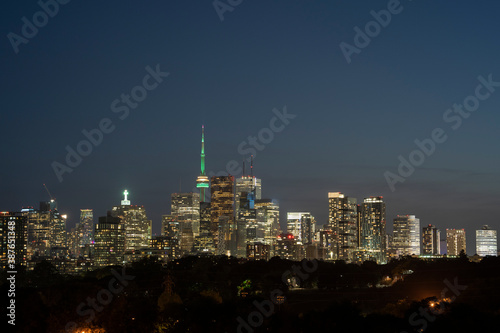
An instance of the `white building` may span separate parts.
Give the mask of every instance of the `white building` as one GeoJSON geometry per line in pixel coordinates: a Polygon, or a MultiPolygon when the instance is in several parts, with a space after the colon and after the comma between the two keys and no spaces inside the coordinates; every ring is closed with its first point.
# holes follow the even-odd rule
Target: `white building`
{"type": "Polygon", "coordinates": [[[491,229],[486,225],[480,230],[476,230],[476,253],[480,256],[497,256],[497,231],[491,229]]]}

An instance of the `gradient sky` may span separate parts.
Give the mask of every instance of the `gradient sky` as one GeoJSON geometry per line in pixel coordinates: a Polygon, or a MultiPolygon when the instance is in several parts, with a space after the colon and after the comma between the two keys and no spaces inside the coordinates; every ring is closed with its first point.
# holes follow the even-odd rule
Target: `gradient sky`
{"type": "Polygon", "coordinates": [[[387,203],[388,230],[392,230],[392,219],[398,214],[415,214],[423,225],[433,224],[441,228],[466,228],[469,254],[475,253],[475,230],[485,224],[500,229],[499,151],[500,87],[455,131],[443,121],[444,111],[474,93],[480,75],[500,82],[499,1],[401,1],[402,12],[393,16],[391,21],[348,65],[338,45],[342,42],[353,44],[355,26],[363,27],[373,19],[369,11],[386,9],[389,1],[244,1],[220,20],[210,1],[72,1],[59,7],[59,12],[15,53],[6,35],[10,32],[21,34],[22,16],[31,19],[40,8],[35,1],[10,1],[0,4],[2,41],[0,45],[2,148],[0,210],[18,210],[23,206],[35,206],[49,197],[42,186],[45,182],[58,202],[60,211],[69,215],[69,226],[75,226],[81,208],[93,208],[95,218],[120,202],[124,188],[129,190],[131,203],[144,205],[153,223],[153,231],[159,234],[161,215],[169,213],[171,192],[191,191],[199,174],[200,126],[206,125],[207,171],[224,171],[227,161],[248,158],[238,152],[238,145],[269,125],[274,109],[286,109],[297,117],[255,156],[255,175],[262,179],[263,196],[280,201],[282,224],[287,211],[311,211],[320,225],[328,221],[327,191],[340,191],[361,201],[366,196],[383,195],[387,203]],[[429,138],[433,128],[443,128],[449,138],[402,184],[392,193],[383,176],[385,171],[397,172],[399,154],[407,157],[416,147],[413,140],[429,138]],[[95,129],[102,118],[110,118],[116,128],[60,183],[51,166],[52,161],[64,162],[67,144],[74,148],[84,137],[81,131],[95,129]],[[142,82],[146,65],[171,73],[124,121],[111,111],[110,103],[142,82]]]}

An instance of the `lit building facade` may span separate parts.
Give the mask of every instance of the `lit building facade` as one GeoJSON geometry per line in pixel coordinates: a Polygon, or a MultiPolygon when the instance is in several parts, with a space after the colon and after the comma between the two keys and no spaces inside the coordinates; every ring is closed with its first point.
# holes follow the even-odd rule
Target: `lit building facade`
{"type": "Polygon", "coordinates": [[[239,204],[242,193],[254,193],[254,200],[260,200],[262,197],[261,192],[262,194],[262,188],[261,179],[248,175],[250,176],[245,176],[239,177],[235,179],[235,211],[238,212],[239,208],[239,204]]]}
{"type": "Polygon", "coordinates": [[[255,199],[255,206],[257,217],[257,222],[260,227],[263,231],[264,243],[265,244],[271,245],[271,249],[276,240],[277,236],[281,234],[280,224],[279,217],[279,204],[277,200],[265,199],[255,199]]]}
{"type": "Polygon", "coordinates": [[[219,238],[219,227],[220,219],[224,217],[224,223],[228,225],[230,229],[233,228],[234,222],[234,177],[229,175],[230,176],[216,176],[212,177],[211,182],[211,233],[214,238],[215,246],[217,249],[219,238]]]}
{"type": "Polygon", "coordinates": [[[464,229],[446,229],[446,233],[447,255],[450,256],[459,256],[462,250],[466,253],[466,233],[464,229]]]}
{"type": "Polygon", "coordinates": [[[299,260],[301,256],[301,251],[300,246],[297,242],[294,235],[289,233],[285,233],[278,236],[275,246],[274,255],[278,256],[282,259],[293,260],[299,260]]]}
{"type": "Polygon", "coordinates": [[[339,192],[328,192],[329,208],[329,228],[333,235],[333,247],[329,252],[333,253],[333,258],[337,260],[344,260],[347,262],[352,262],[355,258],[355,253],[358,248],[358,229],[357,224],[358,220],[357,213],[357,201],[355,198],[351,198],[339,192]]]}
{"type": "Polygon", "coordinates": [[[257,216],[257,210],[255,207],[255,196],[253,191],[249,192],[240,192],[238,196],[238,209],[236,217],[236,229],[232,230],[231,243],[236,245],[236,249],[231,249],[237,251],[231,253],[239,257],[246,257],[246,249],[248,243],[261,242],[264,240],[264,230],[261,224],[258,223],[257,216]]]}
{"type": "Polygon", "coordinates": [[[150,243],[152,230],[152,222],[147,218],[145,210],[143,206],[131,205],[127,197],[129,193],[126,189],[124,192],[124,200],[122,200],[120,206],[114,206],[111,212],[111,216],[120,218],[125,228],[125,251],[129,251],[133,252],[148,247],[150,243]]]}
{"type": "Polygon", "coordinates": [[[196,236],[194,240],[194,251],[199,254],[215,254],[215,245],[211,230],[211,206],[210,202],[200,202],[200,232],[199,236],[196,236]]]}
{"type": "Polygon", "coordinates": [[[171,214],[167,214],[169,215],[162,215],[162,220],[161,235],[170,237],[174,239],[180,240],[180,224],[176,217],[171,214]]]}
{"type": "Polygon", "coordinates": [[[440,230],[430,224],[423,228],[422,241],[422,255],[440,255],[441,250],[440,249],[440,230]]]}
{"type": "Polygon", "coordinates": [[[15,270],[20,266],[27,266],[27,248],[28,226],[27,217],[22,212],[0,212],[0,260],[1,268],[5,270],[15,270]]]}
{"type": "Polygon", "coordinates": [[[483,257],[488,256],[497,256],[498,252],[497,243],[497,230],[492,230],[486,225],[480,230],[476,230],[476,252],[478,255],[483,257]]]}
{"type": "Polygon", "coordinates": [[[312,244],[314,240],[314,236],[316,228],[315,224],[316,224],[315,218],[311,214],[310,212],[287,212],[287,233],[293,234],[297,242],[299,242],[304,245],[312,244]]]}
{"type": "Polygon", "coordinates": [[[188,229],[194,236],[198,236],[200,232],[200,194],[191,192],[192,193],[173,193],[171,196],[171,214],[176,218],[179,223],[181,229],[185,233],[187,233],[186,229],[188,229]]]}
{"type": "Polygon", "coordinates": [[[94,262],[95,266],[100,267],[104,267],[110,265],[123,265],[125,260],[126,234],[125,224],[122,221],[120,217],[115,217],[108,213],[108,215],[103,217],[99,217],[98,222],[95,226],[94,235],[95,239],[94,262]]]}
{"type": "Polygon", "coordinates": [[[270,254],[270,245],[261,243],[262,242],[249,242],[246,246],[246,255],[247,259],[254,260],[269,260],[270,254]]]}
{"type": "Polygon", "coordinates": [[[363,202],[359,207],[360,211],[358,217],[359,225],[358,229],[359,241],[359,247],[364,253],[364,258],[366,259],[373,260],[380,264],[383,264],[387,262],[386,232],[386,205],[381,196],[373,197],[365,198],[363,202]]]}
{"type": "Polygon", "coordinates": [[[85,251],[85,249],[92,245],[94,241],[94,236],[93,234],[94,230],[93,213],[93,209],[80,209],[80,220],[76,227],[75,231],[77,235],[77,254],[82,256],[85,251]]]}
{"type": "Polygon", "coordinates": [[[420,255],[420,220],[413,215],[398,215],[393,221],[393,234],[392,245],[396,256],[416,255],[420,255]]]}
{"type": "Polygon", "coordinates": [[[54,199],[47,202],[40,202],[39,211],[32,208],[23,208],[21,211],[22,215],[27,216],[28,230],[28,259],[34,256],[41,257],[50,257],[51,252],[51,248],[63,248],[67,247],[67,240],[66,227],[67,215],[61,215],[57,209],[57,203],[54,199]]]}
{"type": "Polygon", "coordinates": [[[151,239],[151,243],[148,255],[158,256],[158,258],[165,262],[173,260],[179,258],[180,254],[180,249],[178,240],[168,236],[156,236],[151,239]]]}

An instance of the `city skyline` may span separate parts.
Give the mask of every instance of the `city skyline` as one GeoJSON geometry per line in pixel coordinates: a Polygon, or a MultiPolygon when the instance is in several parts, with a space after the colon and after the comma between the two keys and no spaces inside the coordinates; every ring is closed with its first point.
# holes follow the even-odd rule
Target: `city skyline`
{"type": "MultiPolygon", "coordinates": [[[[210,191],[207,196],[205,191],[210,188],[211,176],[216,174],[214,172],[205,172],[205,126],[202,124],[201,145],[202,143],[201,158],[201,169],[202,171],[198,177],[192,177],[196,180],[193,182],[194,186],[190,191],[181,191],[181,184],[179,190],[170,194],[169,197],[173,200],[174,195],[187,194],[191,193],[196,195],[201,198],[203,192],[206,197],[206,201],[210,201],[210,191]],[[198,186],[198,183],[207,184],[206,179],[208,179],[208,185],[198,186]]],[[[254,184],[255,188],[258,192],[258,199],[260,199],[262,190],[262,180],[253,175],[253,154],[250,157],[250,165],[246,170],[250,169],[250,171],[245,174],[245,169],[246,161],[242,161],[241,166],[242,172],[240,176],[229,175],[234,177],[233,186],[233,190],[236,191],[233,195],[235,200],[240,199],[237,191],[239,185],[243,189],[251,185],[245,185],[249,178],[251,181],[247,184],[254,184]]],[[[164,215],[173,214],[172,208],[164,211],[161,215],[157,222],[154,219],[151,227],[152,235],[161,235],[162,221],[164,215]]],[[[294,210],[284,211],[280,209],[280,226],[283,231],[287,233],[288,215],[291,214],[296,214],[300,211],[296,209],[294,210]],[[281,217],[285,215],[285,219],[281,217]]],[[[393,219],[395,219],[401,215],[416,215],[410,212],[407,214],[399,213],[392,218],[388,217],[389,223],[386,224],[386,234],[392,234],[394,227],[393,219]]],[[[472,234],[472,229],[467,242],[469,245],[469,256],[474,254],[476,238],[472,234]],[[472,246],[474,243],[474,249],[472,246]]],[[[130,193],[126,188],[121,194],[125,197],[120,201],[122,205],[130,205],[131,202],[128,197],[130,193]]],[[[109,208],[104,212],[96,215],[96,220],[107,215],[108,212],[112,212],[115,208],[109,208]]],[[[75,224],[66,224],[66,230],[69,234],[72,228],[77,227],[78,220],[75,224]]],[[[378,198],[383,201],[383,196],[370,196],[364,200],[374,200],[370,198],[378,198]]],[[[47,194],[57,203],[49,191],[45,184],[43,184],[47,194]]],[[[237,211],[238,204],[233,199],[233,210],[237,211]]],[[[326,226],[329,222],[327,221],[322,224],[318,224],[318,227],[326,226]]],[[[13,212],[22,210],[20,207],[17,211],[16,209],[4,210],[13,212]]],[[[441,241],[446,240],[446,236],[441,236],[441,241]]],[[[66,210],[63,209],[61,212],[65,213],[66,218],[67,217],[66,210]]],[[[425,222],[423,222],[420,229],[424,228],[425,222]]],[[[173,207],[172,200],[170,200],[169,205],[173,207]]],[[[358,197],[350,196],[357,201],[358,197]]],[[[21,208],[34,207],[32,206],[24,206],[21,208]]],[[[332,192],[327,192],[328,198],[332,192]]],[[[399,211],[391,207],[393,211],[399,211]]],[[[356,214],[362,214],[361,210],[356,214]]],[[[79,210],[85,210],[85,208],[80,208],[79,210]]],[[[272,200],[278,200],[280,199],[273,198],[272,200]]],[[[226,168],[225,174],[229,168],[226,168]]],[[[45,202],[42,199],[40,203],[45,202]]],[[[144,204],[139,205],[144,207],[144,204]]]]}

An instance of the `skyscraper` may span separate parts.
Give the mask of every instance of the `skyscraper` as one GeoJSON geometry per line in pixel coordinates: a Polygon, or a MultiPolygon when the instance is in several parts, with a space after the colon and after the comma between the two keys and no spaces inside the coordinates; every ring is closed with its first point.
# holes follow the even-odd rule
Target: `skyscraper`
{"type": "Polygon", "coordinates": [[[95,226],[94,236],[95,234],[95,258],[94,262],[97,267],[104,267],[110,265],[121,265],[124,263],[125,245],[125,237],[126,235],[125,226],[120,217],[115,217],[110,214],[112,213],[108,211],[108,215],[103,217],[99,217],[98,222],[95,226]]]}
{"type": "Polygon", "coordinates": [[[393,248],[395,251],[396,256],[416,255],[420,255],[420,220],[413,215],[398,215],[393,221],[393,248]]]}
{"type": "Polygon", "coordinates": [[[52,198],[49,202],[40,202],[39,210],[36,210],[31,207],[22,209],[21,214],[27,217],[28,229],[28,258],[30,258],[34,255],[43,257],[46,256],[50,256],[51,248],[56,248],[60,249],[67,246],[66,231],[66,215],[61,215],[57,209],[57,202],[52,198]]]}
{"type": "Polygon", "coordinates": [[[23,208],[21,212],[27,217],[28,229],[28,245],[27,249],[28,253],[28,258],[30,259],[34,256],[39,256],[41,257],[48,256],[50,252],[51,228],[51,211],[36,210],[32,208],[23,208]]]}
{"type": "Polygon", "coordinates": [[[304,245],[308,244],[312,244],[314,238],[315,228],[315,220],[310,212],[287,212],[287,233],[294,235],[295,240],[303,244],[304,245]]]}
{"type": "Polygon", "coordinates": [[[440,255],[440,230],[430,224],[423,228],[422,243],[422,255],[440,255]]]}
{"type": "Polygon", "coordinates": [[[373,197],[365,198],[363,204],[359,207],[361,211],[359,213],[360,216],[359,221],[359,246],[365,253],[366,259],[370,259],[374,260],[379,264],[387,262],[386,233],[386,205],[381,196],[377,197],[373,197]]]}
{"type": "Polygon", "coordinates": [[[466,235],[464,229],[446,229],[447,249],[447,256],[459,256],[462,250],[466,253],[466,235]]]}
{"type": "Polygon", "coordinates": [[[194,249],[196,253],[205,254],[215,254],[215,245],[213,237],[211,231],[211,206],[210,202],[200,202],[200,232],[199,236],[195,237],[194,242],[194,249]]]}
{"type": "Polygon", "coordinates": [[[223,217],[228,217],[224,221],[224,223],[229,225],[229,228],[236,228],[234,225],[234,209],[233,205],[234,201],[234,177],[230,175],[226,176],[212,177],[211,182],[211,231],[214,238],[215,246],[218,247],[219,233],[219,220],[223,217]]]}
{"type": "Polygon", "coordinates": [[[171,214],[167,214],[169,215],[162,215],[162,222],[161,235],[163,236],[167,236],[177,240],[178,241],[180,241],[180,226],[179,222],[175,216],[171,214]]]}
{"type": "Polygon", "coordinates": [[[16,270],[17,267],[22,266],[26,266],[27,262],[27,232],[28,230],[27,217],[20,212],[0,212],[0,260],[1,268],[7,270],[16,270]]]}
{"type": "Polygon", "coordinates": [[[270,199],[257,199],[255,202],[255,207],[257,215],[257,222],[264,232],[264,243],[270,245],[271,245],[271,251],[276,240],[277,236],[281,234],[279,216],[279,205],[278,201],[270,199]]]}
{"type": "Polygon", "coordinates": [[[149,247],[151,238],[152,224],[151,220],[148,220],[144,206],[131,205],[127,197],[129,193],[126,189],[124,192],[124,200],[122,200],[120,206],[113,206],[111,213],[111,216],[120,218],[125,228],[125,251],[129,251],[133,252],[145,248],[149,247]]]}
{"type": "Polygon", "coordinates": [[[191,192],[189,193],[173,193],[171,196],[171,213],[177,220],[181,229],[184,230],[189,229],[193,234],[193,236],[198,236],[200,231],[200,194],[191,192]]]}
{"type": "Polygon", "coordinates": [[[480,256],[497,256],[498,252],[497,245],[497,230],[493,230],[488,227],[490,226],[484,225],[481,230],[476,230],[476,253],[480,256]]]}
{"type": "Polygon", "coordinates": [[[76,227],[77,241],[78,255],[83,254],[84,249],[92,244],[93,244],[94,238],[93,231],[94,233],[93,213],[93,209],[81,209],[80,220],[76,227]]]}
{"type": "Polygon", "coordinates": [[[201,153],[200,155],[201,159],[201,166],[200,175],[198,176],[196,181],[197,185],[196,185],[200,190],[200,194],[199,201],[201,202],[205,202],[206,200],[206,194],[205,192],[208,187],[209,189],[209,179],[206,175],[205,168],[205,158],[204,137],[204,125],[202,125],[201,153]]]}
{"type": "Polygon", "coordinates": [[[301,260],[300,255],[301,253],[300,248],[301,246],[297,244],[297,240],[295,239],[294,235],[289,233],[278,235],[275,247],[275,251],[274,256],[278,256],[282,259],[293,260],[301,260]]]}
{"type": "Polygon", "coordinates": [[[351,198],[339,192],[328,192],[329,206],[329,224],[328,229],[330,229],[333,235],[333,248],[328,252],[332,252],[334,260],[344,260],[350,262],[354,260],[355,251],[357,250],[357,241],[358,237],[357,224],[357,201],[355,198],[351,198]]]}
{"type": "Polygon", "coordinates": [[[254,191],[246,192],[239,192],[235,205],[239,207],[236,214],[236,228],[231,236],[231,246],[235,241],[236,248],[231,250],[236,251],[236,256],[241,257],[246,257],[246,247],[247,243],[259,242],[264,240],[264,230],[258,222],[257,217],[257,210],[255,207],[255,198],[254,191]]]}
{"type": "Polygon", "coordinates": [[[235,211],[237,215],[239,208],[240,200],[242,193],[254,193],[254,200],[259,200],[263,197],[261,196],[262,190],[261,179],[257,178],[252,175],[244,176],[235,179],[235,211]]]}

